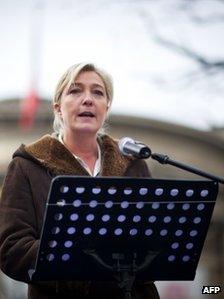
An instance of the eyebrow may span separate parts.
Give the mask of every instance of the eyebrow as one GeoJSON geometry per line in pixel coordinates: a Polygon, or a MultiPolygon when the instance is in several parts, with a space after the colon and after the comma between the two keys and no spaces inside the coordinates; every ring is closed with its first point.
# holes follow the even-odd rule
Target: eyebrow
{"type": "MultiPolygon", "coordinates": [[[[78,86],[82,86],[84,84],[80,82],[75,82],[71,84],[70,87],[78,86]]],[[[94,83],[90,85],[93,87],[99,87],[103,89],[104,90],[105,90],[104,86],[101,85],[97,83],[94,83]]]]}

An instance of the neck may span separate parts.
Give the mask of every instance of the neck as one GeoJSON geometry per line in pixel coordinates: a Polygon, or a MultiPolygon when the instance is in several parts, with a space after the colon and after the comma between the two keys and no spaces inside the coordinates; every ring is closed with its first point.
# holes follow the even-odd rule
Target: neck
{"type": "Polygon", "coordinates": [[[95,157],[97,158],[98,152],[97,141],[97,137],[96,135],[84,134],[76,134],[72,133],[64,132],[63,139],[63,141],[66,147],[74,154],[82,158],[95,157]]]}

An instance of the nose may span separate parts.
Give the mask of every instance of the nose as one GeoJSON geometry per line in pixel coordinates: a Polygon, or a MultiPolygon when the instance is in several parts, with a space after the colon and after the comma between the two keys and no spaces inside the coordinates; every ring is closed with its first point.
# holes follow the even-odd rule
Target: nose
{"type": "Polygon", "coordinates": [[[85,93],[84,96],[82,103],[83,105],[92,106],[93,102],[93,99],[90,93],[85,93]]]}

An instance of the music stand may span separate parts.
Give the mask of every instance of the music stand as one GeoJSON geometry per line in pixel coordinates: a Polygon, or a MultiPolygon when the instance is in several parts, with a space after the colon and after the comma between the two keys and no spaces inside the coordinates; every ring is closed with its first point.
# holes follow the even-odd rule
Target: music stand
{"type": "Polygon", "coordinates": [[[95,177],[58,176],[52,182],[47,202],[39,250],[34,271],[31,276],[31,281],[62,280],[110,280],[114,278],[120,281],[121,286],[126,279],[126,298],[130,298],[131,286],[135,278],[141,280],[194,280],[197,267],[213,211],[218,191],[218,182],[199,180],[168,180],[141,178],[95,177]]]}

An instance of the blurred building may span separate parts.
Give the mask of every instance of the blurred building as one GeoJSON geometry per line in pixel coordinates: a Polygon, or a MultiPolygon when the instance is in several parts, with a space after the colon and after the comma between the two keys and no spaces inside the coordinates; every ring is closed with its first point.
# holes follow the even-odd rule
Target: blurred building
{"type": "MultiPolygon", "coordinates": [[[[108,122],[108,131],[114,138],[120,138],[124,136],[128,136],[141,141],[149,145],[153,152],[162,153],[166,154],[173,159],[196,167],[203,170],[220,176],[224,176],[224,130],[215,130],[208,132],[199,131],[181,126],[154,120],[120,115],[111,115],[108,122]]],[[[220,184],[220,189],[217,202],[208,234],[200,261],[195,282],[180,283],[182,282],[158,283],[162,299],[178,298],[187,299],[197,299],[201,298],[201,290],[203,285],[221,285],[224,280],[224,222],[223,217],[224,205],[223,201],[224,189],[220,184]]],[[[8,100],[0,102],[0,186],[1,186],[12,154],[18,147],[22,143],[28,144],[43,135],[52,132],[52,122],[53,116],[50,101],[42,101],[33,127],[28,130],[21,129],[18,125],[18,118],[19,104],[18,100],[8,100]]],[[[150,159],[147,162],[154,178],[176,178],[201,179],[197,176],[183,171],[171,166],[162,165],[150,159]]],[[[12,295],[6,295],[10,288],[10,283],[5,283],[5,278],[0,282],[0,286],[4,293],[0,298],[9,299],[15,299],[19,298],[12,295]]],[[[24,289],[23,285],[17,286],[21,291],[21,299],[24,298],[24,289]]],[[[215,298],[220,298],[217,294],[215,298]]]]}

